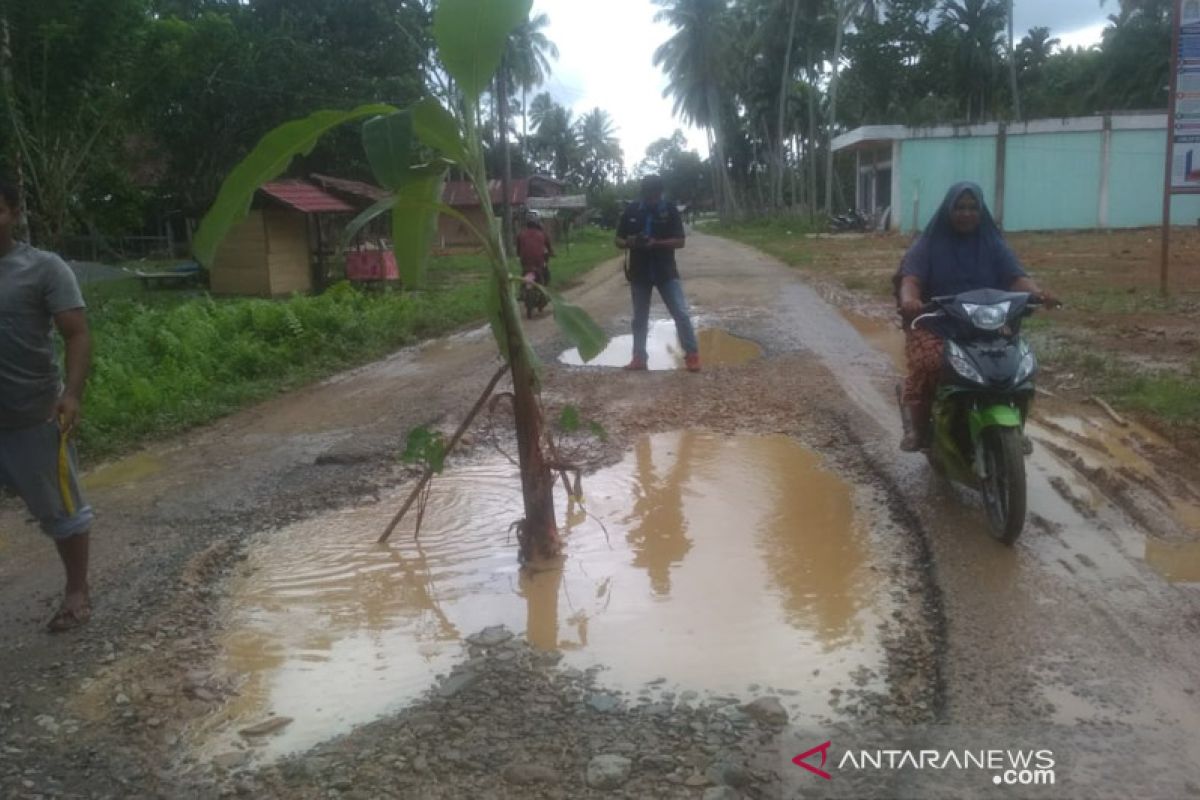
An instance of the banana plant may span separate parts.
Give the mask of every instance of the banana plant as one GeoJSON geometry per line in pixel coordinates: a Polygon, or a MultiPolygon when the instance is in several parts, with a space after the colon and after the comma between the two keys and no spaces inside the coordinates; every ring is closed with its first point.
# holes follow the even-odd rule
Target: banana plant
{"type": "MultiPolygon", "coordinates": [[[[247,215],[255,192],[262,184],[283,174],[295,157],[309,153],[322,136],[342,124],[361,123],[363,147],[377,181],[391,192],[389,196],[355,218],[345,231],[347,241],[373,218],[390,213],[395,256],[405,288],[422,286],[439,214],[450,215],[468,226],[490,263],[487,314],[500,353],[511,369],[515,418],[525,515],[519,526],[522,560],[554,558],[560,550],[553,498],[554,473],[544,448],[544,424],[540,400],[539,365],[524,332],[513,287],[520,279],[510,271],[500,223],[492,208],[481,136],[476,124],[480,99],[498,68],[510,32],[527,19],[533,0],[439,0],[434,10],[433,33],[441,63],[454,84],[449,107],[431,95],[402,110],[386,104],[364,105],[349,111],[322,110],[283,125],[267,134],[225,180],[214,204],[202,221],[192,244],[197,260],[210,267],[222,239],[247,215]],[[488,224],[482,229],[441,201],[443,182],[451,167],[464,174],[476,190],[488,224]]],[[[549,291],[557,323],[586,360],[595,357],[608,343],[603,331],[583,310],[549,291]]]]}

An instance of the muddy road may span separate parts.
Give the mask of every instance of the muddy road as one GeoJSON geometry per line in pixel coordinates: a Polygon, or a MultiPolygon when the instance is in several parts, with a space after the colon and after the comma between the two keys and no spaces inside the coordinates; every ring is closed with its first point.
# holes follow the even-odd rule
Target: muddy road
{"type": "MultiPolygon", "coordinates": [[[[505,414],[481,421],[435,485],[419,538],[407,522],[386,547],[373,544],[415,477],[396,457],[415,425],[454,429],[496,365],[489,334],[476,330],[414,348],[95,470],[85,480],[99,513],[94,562],[95,621],[79,634],[54,638],[41,633],[60,580],[53,554],[10,500],[0,505],[0,789],[4,797],[982,797],[1178,797],[1200,795],[1200,543],[1200,493],[1172,469],[1172,446],[1145,430],[1118,426],[1097,410],[1046,402],[1036,411],[1027,532],[1013,549],[992,541],[977,500],[931,475],[922,458],[899,453],[892,394],[898,334],[884,321],[840,311],[783,265],[744,246],[695,234],[680,259],[703,345],[704,373],[679,372],[669,323],[658,325],[651,373],[624,374],[625,342],[599,364],[577,366],[549,318],[531,322],[531,337],[545,365],[545,401],[552,420],[568,405],[604,436],[563,435],[560,443],[585,470],[582,503],[558,498],[567,552],[563,562],[520,570],[509,526],[521,514],[505,414]],[[1040,771],[947,766],[948,753],[1048,756],[1054,784],[1040,771]],[[846,753],[926,750],[940,755],[923,769],[855,766],[846,753]],[[791,761],[828,740],[830,781],[791,761]]],[[[571,296],[618,337],[629,325],[628,291],[616,262],[597,269],[571,296]]]]}

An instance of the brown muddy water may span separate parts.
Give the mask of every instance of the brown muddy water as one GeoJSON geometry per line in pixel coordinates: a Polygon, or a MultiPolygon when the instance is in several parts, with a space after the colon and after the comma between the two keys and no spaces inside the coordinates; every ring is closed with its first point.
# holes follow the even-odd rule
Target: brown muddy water
{"type": "Polygon", "coordinates": [[[869,345],[887,356],[900,374],[906,373],[907,369],[904,333],[892,318],[864,315],[842,309],[840,312],[842,316],[860,335],[869,345]]]}
{"type": "MultiPolygon", "coordinates": [[[[702,366],[734,366],[754,360],[764,355],[761,346],[751,341],[733,336],[719,329],[707,328],[696,331],[702,366]]],[[[658,371],[679,369],[683,367],[685,354],[679,342],[673,320],[654,320],[650,326],[647,344],[649,370],[658,371]]],[[[604,351],[585,365],[605,367],[623,367],[632,359],[633,335],[613,337],[604,351]]],[[[573,366],[585,366],[577,348],[563,352],[559,359],[561,363],[573,366]]]]}
{"type": "Polygon", "coordinates": [[[462,656],[462,638],[488,626],[503,623],[541,648],[562,651],[565,665],[583,669],[602,664],[601,684],[631,693],[661,678],[667,687],[745,695],[754,683],[810,715],[828,712],[828,692],[861,666],[882,674],[883,653],[877,630],[881,616],[873,590],[883,588],[868,560],[869,512],[858,510],[853,488],[823,467],[819,457],[786,437],[724,437],[691,431],[643,437],[623,461],[584,480],[585,507],[564,501],[559,511],[568,553],[560,565],[537,572],[519,569],[508,526],[521,513],[516,472],[505,462],[453,467],[436,479],[419,544],[403,526],[387,547],[373,543],[401,498],[393,495],[377,506],[347,510],[264,535],[229,591],[222,667],[242,679],[241,694],[197,732],[201,752],[218,752],[237,743],[237,730],[277,714],[295,721],[261,745],[265,757],[302,749],[410,702],[462,656]]]}

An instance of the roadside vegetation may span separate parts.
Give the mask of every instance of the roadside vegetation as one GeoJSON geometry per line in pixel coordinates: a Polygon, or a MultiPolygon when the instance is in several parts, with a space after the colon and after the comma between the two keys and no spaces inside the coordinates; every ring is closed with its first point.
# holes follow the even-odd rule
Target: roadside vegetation
{"type": "MultiPolygon", "coordinates": [[[[1102,398],[1119,410],[1133,413],[1156,428],[1184,433],[1200,445],[1200,280],[1191,267],[1200,255],[1200,232],[1180,229],[1174,233],[1173,294],[1165,299],[1158,291],[1158,233],[1130,229],[1105,233],[1016,233],[1008,239],[1031,273],[1066,299],[1066,309],[1037,316],[1026,327],[1043,363],[1046,388],[1074,399],[1102,398]]],[[[892,312],[892,275],[911,239],[901,235],[816,236],[803,219],[780,217],[738,224],[704,226],[706,231],[748,244],[804,271],[812,280],[834,291],[826,292],[840,305],[885,316],[892,312]]]]}
{"type": "MultiPolygon", "coordinates": [[[[93,460],[125,450],[149,439],[199,425],[280,392],[379,357],[398,348],[485,320],[484,295],[488,262],[485,256],[473,252],[434,259],[429,291],[363,290],[341,282],[319,296],[297,296],[280,300],[213,297],[199,290],[143,290],[135,279],[96,283],[85,288],[97,356],[88,391],[80,444],[85,459],[93,460]]],[[[575,234],[569,254],[563,245],[552,266],[556,288],[561,289],[613,254],[610,233],[589,229],[575,234]]]]}

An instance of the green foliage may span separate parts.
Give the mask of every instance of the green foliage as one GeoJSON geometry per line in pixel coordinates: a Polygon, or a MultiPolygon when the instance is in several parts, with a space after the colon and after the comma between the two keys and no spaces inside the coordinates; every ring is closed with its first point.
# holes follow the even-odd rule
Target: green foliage
{"type": "Polygon", "coordinates": [[[295,157],[309,153],[324,134],[345,123],[362,118],[391,113],[394,109],[384,104],[373,104],[360,107],[348,112],[326,110],[315,112],[306,118],[286,123],[267,134],[247,157],[233,171],[224,182],[215,202],[201,223],[193,242],[193,249],[198,262],[211,267],[220,243],[232,228],[247,215],[255,193],[261,185],[281,175],[295,157]]]}
{"type": "Polygon", "coordinates": [[[411,111],[400,111],[385,116],[369,119],[363,126],[362,134],[364,150],[376,178],[382,186],[394,191],[398,190],[408,182],[413,148],[413,123],[411,111]]]}
{"type": "Polygon", "coordinates": [[[435,474],[441,474],[444,470],[446,455],[446,441],[440,431],[431,431],[428,427],[422,426],[411,430],[406,441],[406,446],[401,458],[405,463],[423,465],[435,474]]]}
{"type": "Polygon", "coordinates": [[[608,338],[603,331],[588,314],[578,307],[566,301],[558,292],[547,290],[553,306],[556,321],[571,342],[577,346],[584,361],[590,361],[601,353],[608,343],[608,338]]]}
{"type": "Polygon", "coordinates": [[[414,131],[424,144],[455,162],[461,164],[466,163],[470,159],[455,118],[437,100],[425,98],[414,105],[411,110],[414,131]]]}
{"type": "Polygon", "coordinates": [[[558,422],[559,429],[566,433],[573,433],[577,431],[582,427],[582,423],[578,408],[572,405],[567,405],[561,410],[558,422]]]}
{"type": "Polygon", "coordinates": [[[470,103],[474,103],[489,85],[500,63],[510,33],[527,18],[532,5],[532,0],[440,0],[435,10],[433,30],[442,63],[457,83],[459,89],[470,103]]]}
{"type": "Polygon", "coordinates": [[[297,296],[289,300],[219,299],[186,293],[121,291],[107,283],[86,289],[96,357],[88,392],[81,444],[88,458],[102,456],[149,437],[206,422],[262,397],[381,355],[420,338],[442,334],[481,317],[482,293],[477,282],[432,294],[364,293],[340,283],[319,297],[297,296]]]}
{"type": "Polygon", "coordinates": [[[438,209],[444,178],[444,169],[431,175],[410,180],[397,191],[392,213],[392,231],[393,245],[401,278],[405,285],[411,287],[422,287],[437,226],[438,209]]]}

